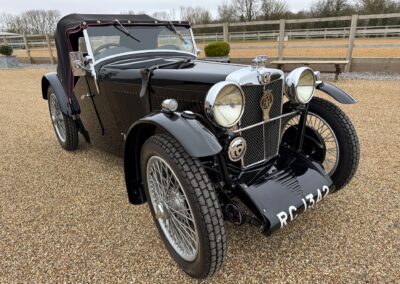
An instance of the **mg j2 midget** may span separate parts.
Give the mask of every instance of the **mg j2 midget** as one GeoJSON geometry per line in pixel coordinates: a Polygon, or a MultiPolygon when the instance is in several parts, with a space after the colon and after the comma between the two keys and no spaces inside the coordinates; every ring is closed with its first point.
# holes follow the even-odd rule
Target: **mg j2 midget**
{"type": "Polygon", "coordinates": [[[266,68],[263,57],[257,57],[253,66],[207,62],[197,59],[198,49],[189,23],[180,21],[160,21],[146,15],[88,15],[74,14],[63,17],[58,24],[55,36],[58,58],[57,72],[45,74],[42,80],[42,96],[48,103],[52,123],[59,143],[67,151],[77,150],[79,134],[88,143],[103,150],[123,157],[127,195],[131,204],[148,204],[161,237],[171,256],[186,273],[195,278],[205,278],[211,276],[221,268],[227,248],[224,222],[229,221],[237,225],[248,224],[257,226],[266,236],[285,226],[305,211],[313,207],[328,195],[345,187],[355,174],[359,160],[359,142],[354,128],[348,117],[336,104],[314,95],[316,88],[342,104],[353,104],[356,100],[343,90],[320,80],[318,74],[306,66],[296,69],[286,76],[281,70],[266,68]]]}

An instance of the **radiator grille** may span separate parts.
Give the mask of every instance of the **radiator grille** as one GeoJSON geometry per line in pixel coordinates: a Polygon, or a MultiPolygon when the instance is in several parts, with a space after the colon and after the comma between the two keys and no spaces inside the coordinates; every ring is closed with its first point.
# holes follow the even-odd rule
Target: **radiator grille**
{"type": "MultiPolygon", "coordinates": [[[[276,155],[279,147],[281,119],[273,121],[240,132],[247,142],[247,150],[243,160],[243,166],[247,167],[270,158],[276,155]]],[[[245,96],[245,110],[240,122],[240,128],[247,127],[263,121],[263,112],[261,108],[261,99],[264,94],[264,90],[271,90],[274,98],[270,113],[270,118],[274,118],[281,115],[282,107],[282,80],[277,80],[265,86],[259,85],[254,85],[242,86],[245,96]]],[[[190,110],[196,113],[204,114],[204,95],[198,97],[191,94],[165,94],[151,94],[151,104],[153,109],[159,109],[163,100],[172,97],[178,101],[178,111],[190,110]]]]}
{"type": "MultiPolygon", "coordinates": [[[[243,166],[247,167],[272,157],[276,155],[278,151],[280,135],[281,119],[280,119],[240,132],[247,142],[247,150],[243,160],[243,166]]],[[[245,110],[240,123],[240,128],[247,127],[263,121],[263,111],[261,108],[261,100],[264,94],[264,89],[272,91],[274,100],[270,112],[270,118],[274,118],[281,115],[282,109],[282,79],[271,83],[265,86],[257,85],[242,86],[246,98],[245,110]]]]}

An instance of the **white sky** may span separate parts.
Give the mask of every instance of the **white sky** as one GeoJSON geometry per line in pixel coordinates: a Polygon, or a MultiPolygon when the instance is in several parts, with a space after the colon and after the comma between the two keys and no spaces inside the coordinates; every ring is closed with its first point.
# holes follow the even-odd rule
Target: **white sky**
{"type": "MultiPolygon", "coordinates": [[[[179,8],[182,6],[200,6],[209,10],[216,16],[218,4],[223,0],[148,0],[89,0],[18,0],[0,0],[0,13],[4,12],[9,13],[16,14],[26,10],[35,9],[55,9],[60,10],[63,15],[71,13],[109,13],[109,14],[132,10],[135,11],[144,11],[148,13],[165,10],[167,11],[175,9],[177,16],[179,16],[179,8]]],[[[314,0],[287,0],[290,10],[297,11],[309,8],[314,0]]]]}

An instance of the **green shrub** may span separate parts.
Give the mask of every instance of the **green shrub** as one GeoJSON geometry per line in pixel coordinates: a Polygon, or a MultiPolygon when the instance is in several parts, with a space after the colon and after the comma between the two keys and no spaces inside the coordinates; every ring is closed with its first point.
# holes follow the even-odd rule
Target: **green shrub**
{"type": "Polygon", "coordinates": [[[217,57],[228,56],[230,51],[230,45],[226,42],[221,42],[214,42],[207,45],[204,49],[205,53],[207,57],[217,57]]]}
{"type": "Polygon", "coordinates": [[[7,56],[8,56],[12,55],[13,51],[12,47],[11,47],[7,45],[1,45],[0,48],[0,54],[7,56]]]}

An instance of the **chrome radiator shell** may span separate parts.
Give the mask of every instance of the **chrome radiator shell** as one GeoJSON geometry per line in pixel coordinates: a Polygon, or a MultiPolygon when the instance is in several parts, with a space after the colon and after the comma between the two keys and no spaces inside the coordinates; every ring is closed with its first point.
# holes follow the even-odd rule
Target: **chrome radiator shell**
{"type": "Polygon", "coordinates": [[[263,162],[277,155],[278,154],[281,134],[283,95],[283,79],[278,79],[267,84],[249,85],[242,86],[246,100],[245,110],[240,122],[239,127],[235,132],[240,134],[247,142],[247,150],[242,160],[242,167],[246,168],[263,162]],[[273,96],[273,102],[271,107],[269,110],[269,120],[265,121],[261,100],[266,92],[271,92],[273,96]]]}

